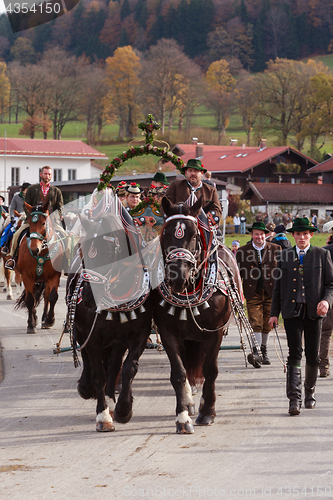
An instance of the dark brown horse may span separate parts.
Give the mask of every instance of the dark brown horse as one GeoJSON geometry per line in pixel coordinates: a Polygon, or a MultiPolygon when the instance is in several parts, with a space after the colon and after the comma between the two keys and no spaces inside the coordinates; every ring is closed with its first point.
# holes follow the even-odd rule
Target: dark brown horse
{"type": "Polygon", "coordinates": [[[167,218],[162,229],[161,246],[164,257],[166,274],[165,284],[153,292],[154,310],[154,318],[171,365],[171,375],[170,379],[176,394],[176,433],[193,433],[194,429],[189,414],[193,414],[193,404],[190,385],[194,385],[198,379],[204,380],[199,412],[196,421],[197,425],[213,425],[215,414],[215,380],[218,374],[217,359],[223,335],[231,313],[230,299],[217,287],[203,287],[204,274],[207,270],[207,265],[212,256],[208,255],[209,249],[200,232],[197,219],[202,207],[202,196],[193,206],[183,205],[173,205],[165,196],[162,200],[162,206],[167,218]]]}
{"type": "Polygon", "coordinates": [[[86,235],[80,243],[81,247],[79,254],[74,258],[67,282],[67,299],[69,310],[69,316],[73,322],[75,343],[79,343],[83,362],[83,369],[78,385],[78,392],[83,399],[97,399],[96,412],[96,431],[101,432],[109,432],[114,430],[113,419],[122,423],[128,422],[132,416],[132,382],[138,370],[139,359],[146,346],[147,339],[151,331],[152,309],[152,301],[149,295],[149,287],[143,286],[145,275],[137,245],[130,237],[128,233],[132,228],[134,237],[138,234],[131,217],[124,211],[119,201],[113,199],[112,206],[119,204],[117,215],[108,213],[103,215],[94,221],[82,220],[86,235]],[[122,388],[117,401],[115,393],[117,379],[120,369],[122,388]],[[123,229],[122,219],[127,228],[127,232],[123,229]],[[128,354],[123,362],[124,353],[128,350],[128,354]]]}
{"type": "Polygon", "coordinates": [[[16,266],[22,277],[25,289],[19,300],[17,307],[21,307],[25,306],[28,310],[28,322],[27,333],[36,333],[37,318],[36,307],[44,295],[44,308],[42,318],[42,329],[51,328],[54,324],[55,320],[54,311],[55,305],[58,299],[58,290],[61,273],[61,263],[63,256],[63,249],[60,241],[55,233],[50,221],[48,207],[47,203],[42,206],[33,207],[25,203],[29,215],[27,221],[29,224],[29,231],[23,238],[19,247],[18,261],[16,266]]]}

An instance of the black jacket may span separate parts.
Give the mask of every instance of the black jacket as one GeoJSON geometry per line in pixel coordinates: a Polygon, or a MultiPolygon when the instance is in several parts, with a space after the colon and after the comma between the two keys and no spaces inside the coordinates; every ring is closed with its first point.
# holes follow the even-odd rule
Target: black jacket
{"type": "MultiPolygon", "coordinates": [[[[303,259],[303,276],[307,308],[308,314],[310,318],[315,318],[319,317],[316,311],[318,303],[322,300],[327,300],[331,308],[333,304],[333,265],[330,252],[323,248],[311,246],[303,259]]],[[[283,250],[279,255],[275,279],[271,309],[271,317],[278,317],[281,311],[283,319],[292,319],[295,310],[297,291],[296,286],[299,269],[299,263],[296,251],[296,246],[283,250]]]]}

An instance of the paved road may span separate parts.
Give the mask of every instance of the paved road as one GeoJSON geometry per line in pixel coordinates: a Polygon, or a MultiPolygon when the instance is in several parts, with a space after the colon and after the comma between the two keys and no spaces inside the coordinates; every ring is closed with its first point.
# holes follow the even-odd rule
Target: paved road
{"type": "MultiPolygon", "coordinates": [[[[217,396],[217,422],[209,428],[196,427],[194,435],[176,435],[174,420],[175,397],[169,381],[169,365],[165,354],[147,350],[141,359],[139,372],[134,383],[134,417],[127,425],[116,424],[116,432],[105,434],[95,433],[95,401],[83,401],[76,392],[76,383],[81,371],[73,366],[71,353],[53,354],[54,345],[58,341],[65,312],[64,301],[64,284],[62,280],[55,328],[34,335],[26,335],[26,316],[24,311],[13,311],[13,302],[6,301],[0,289],[0,331],[4,360],[4,379],[0,386],[0,498],[21,499],[41,499],[188,498],[333,498],[333,396],[332,377],[318,381],[316,410],[302,410],[300,417],[288,417],[283,369],[274,351],[273,336],[268,347],[273,365],[256,370],[251,367],[245,368],[243,354],[239,351],[221,351],[219,358],[219,375],[216,386],[217,396]]],[[[233,327],[225,342],[234,346],[239,340],[233,327]]],[[[286,354],[286,341],[282,331],[281,340],[286,354]]]]}

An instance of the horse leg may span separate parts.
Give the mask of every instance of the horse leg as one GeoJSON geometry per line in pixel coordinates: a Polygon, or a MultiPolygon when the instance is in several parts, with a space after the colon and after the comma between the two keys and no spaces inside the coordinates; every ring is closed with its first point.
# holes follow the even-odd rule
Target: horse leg
{"type": "Polygon", "coordinates": [[[194,431],[192,421],[189,415],[189,409],[188,405],[190,400],[189,397],[190,386],[186,377],[186,371],[183,364],[177,339],[169,335],[168,332],[163,332],[159,325],[162,342],[169,359],[171,367],[170,381],[175,391],[176,397],[176,432],[179,434],[192,434],[194,431]]]}
{"type": "Polygon", "coordinates": [[[96,399],[96,393],[92,382],[90,361],[85,349],[81,349],[81,354],[83,362],[83,368],[80,379],[78,380],[77,389],[80,396],[84,399],[96,399]]]}
{"type": "Polygon", "coordinates": [[[96,421],[96,432],[110,432],[115,430],[109,408],[106,401],[104,389],[107,381],[106,372],[102,360],[102,348],[92,343],[87,347],[91,368],[91,374],[94,388],[96,393],[97,401],[96,414],[97,412],[96,421]]]}
{"type": "Polygon", "coordinates": [[[37,317],[34,294],[33,295],[33,290],[27,289],[26,287],[25,303],[28,310],[28,321],[27,332],[28,334],[32,334],[36,333],[37,317]]]}
{"type": "Polygon", "coordinates": [[[55,322],[54,311],[55,305],[58,299],[58,294],[57,290],[59,285],[59,279],[56,278],[46,284],[44,295],[44,308],[42,320],[42,328],[45,329],[51,328],[55,322]]]}
{"type": "Polygon", "coordinates": [[[122,389],[117,402],[114,412],[114,418],[117,422],[126,423],[132,418],[132,406],[133,402],[132,391],[132,382],[138,370],[140,357],[145,348],[150,331],[150,327],[148,331],[146,328],[146,334],[140,333],[140,338],[136,337],[131,343],[128,354],[124,362],[121,374],[122,380],[122,389]]]}
{"type": "Polygon", "coordinates": [[[111,348],[105,350],[104,362],[107,369],[107,383],[105,391],[106,396],[110,411],[111,416],[115,415],[114,414],[114,410],[116,402],[116,398],[115,394],[116,390],[116,386],[119,376],[122,364],[123,357],[126,351],[126,346],[122,344],[118,343],[114,343],[111,348]]]}
{"type": "Polygon", "coordinates": [[[216,399],[215,390],[215,383],[218,373],[217,359],[222,339],[222,334],[220,334],[216,340],[206,341],[205,346],[206,350],[205,360],[202,367],[202,372],[205,380],[204,381],[202,395],[200,402],[199,413],[195,423],[197,425],[212,425],[216,414],[215,411],[215,403],[216,399]]]}
{"type": "Polygon", "coordinates": [[[11,270],[5,268],[5,276],[7,285],[6,289],[7,295],[7,300],[11,300],[13,299],[12,292],[11,281],[11,277],[12,271],[9,271],[11,270]]]}

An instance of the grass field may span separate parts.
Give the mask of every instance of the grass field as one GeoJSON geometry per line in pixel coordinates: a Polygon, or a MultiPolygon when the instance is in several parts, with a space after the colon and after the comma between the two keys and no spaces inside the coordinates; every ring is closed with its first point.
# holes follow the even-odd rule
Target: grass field
{"type": "MultiPolygon", "coordinates": [[[[235,235],[226,235],[225,240],[226,245],[230,248],[231,248],[233,240],[238,239],[242,247],[244,245],[251,240],[251,236],[250,234],[242,235],[237,235],[233,234],[235,235]]],[[[315,246],[321,247],[326,245],[326,241],[329,235],[328,233],[314,233],[314,234],[311,240],[311,244],[315,246]]],[[[295,242],[291,234],[287,234],[287,237],[293,246],[295,242]]]]}

